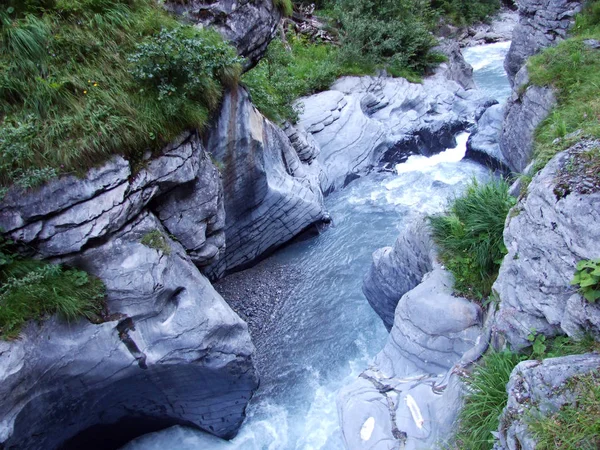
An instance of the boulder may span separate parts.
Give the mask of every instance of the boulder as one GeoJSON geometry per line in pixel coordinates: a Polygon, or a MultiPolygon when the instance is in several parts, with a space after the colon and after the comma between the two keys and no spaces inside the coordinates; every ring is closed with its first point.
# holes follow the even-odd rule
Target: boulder
{"type": "Polygon", "coordinates": [[[255,66],[266,51],[268,45],[275,35],[282,13],[274,4],[273,0],[221,0],[216,2],[197,0],[168,0],[163,4],[166,9],[179,15],[184,19],[198,25],[200,27],[211,27],[220,32],[222,36],[236,47],[240,56],[247,58],[244,65],[247,70],[255,66]]]}
{"type": "Polygon", "coordinates": [[[423,276],[433,269],[435,253],[431,239],[422,217],[409,224],[398,238],[393,247],[387,247],[379,249],[373,253],[373,261],[363,281],[362,290],[371,306],[380,316],[389,332],[393,326],[396,307],[401,297],[421,283],[423,276]]]}
{"type": "Polygon", "coordinates": [[[597,141],[584,141],[554,157],[541,172],[536,175],[528,188],[528,195],[517,204],[509,214],[504,234],[504,241],[508,250],[493,288],[501,300],[494,332],[505,337],[512,349],[518,350],[531,344],[527,339],[532,331],[550,336],[562,333],[578,338],[584,331],[600,334],[600,305],[584,301],[570,284],[578,261],[598,258],[600,251],[600,194],[597,189],[582,189],[586,182],[564,179],[571,176],[574,158],[579,154],[600,146],[597,141]]]}
{"type": "Polygon", "coordinates": [[[103,445],[118,447],[137,435],[177,424],[196,427],[223,438],[233,437],[243,420],[246,405],[258,385],[251,358],[253,350],[246,324],[232,311],[193,264],[182,245],[170,239],[157,218],[150,213],[143,212],[104,242],[63,260],[102,279],[107,287],[107,322],[93,324],[84,319],[69,323],[55,316],[41,323],[30,322],[18,340],[0,343],[0,448],[12,449],[94,448],[101,432],[103,445]],[[157,231],[163,234],[168,250],[153,249],[140,243],[147,233],[157,231]]]}
{"type": "Polygon", "coordinates": [[[216,264],[206,270],[214,279],[228,271],[247,266],[258,258],[287,242],[298,234],[326,217],[321,189],[322,172],[319,162],[303,154],[304,159],[311,162],[303,162],[290,140],[282,130],[262,116],[252,104],[246,91],[242,87],[226,93],[220,113],[206,137],[206,148],[222,168],[225,207],[226,215],[225,232],[227,239],[226,251],[216,264]]]}
{"type": "Polygon", "coordinates": [[[566,37],[569,28],[574,24],[574,15],[582,9],[582,1],[556,0],[517,0],[519,11],[519,24],[514,28],[511,46],[505,61],[505,67],[512,85],[517,73],[523,66],[528,58],[544,48],[555,45],[566,37]]]}
{"type": "Polygon", "coordinates": [[[434,50],[439,52],[446,56],[447,61],[441,64],[437,70],[442,72],[447,79],[457,82],[463,89],[475,89],[476,87],[473,77],[473,67],[465,60],[458,43],[453,40],[443,40],[434,50]]]}
{"type": "Polygon", "coordinates": [[[475,127],[471,133],[467,142],[467,149],[465,157],[476,161],[494,170],[498,170],[504,173],[510,173],[508,163],[501,151],[499,142],[504,116],[504,106],[497,104],[486,109],[485,111],[477,121],[475,127]]]}
{"type": "Polygon", "coordinates": [[[327,193],[340,188],[358,176],[366,173],[378,164],[403,162],[411,154],[422,154],[428,156],[456,146],[455,135],[473,123],[476,111],[491,101],[474,89],[466,91],[457,83],[446,78],[444,70],[424,80],[422,84],[413,84],[402,78],[376,77],[342,77],[327,91],[298,100],[298,105],[301,111],[299,124],[313,135],[321,151],[317,159],[321,162],[328,177],[323,190],[327,193]]]}
{"type": "Polygon", "coordinates": [[[532,85],[528,86],[529,80],[527,68],[523,67],[516,76],[512,95],[505,106],[505,116],[500,136],[500,149],[510,169],[516,173],[522,173],[531,160],[533,153],[534,134],[536,129],[548,115],[557,102],[554,93],[551,88],[532,85]]]}
{"type": "Polygon", "coordinates": [[[528,429],[526,421],[529,411],[535,408],[536,413],[546,416],[557,412],[562,406],[570,404],[575,400],[576,395],[572,390],[567,388],[567,383],[575,377],[597,372],[600,368],[600,355],[595,354],[573,355],[563,357],[546,359],[542,361],[523,361],[512,372],[507,386],[508,402],[501,415],[498,433],[499,442],[497,448],[504,450],[535,450],[536,444],[528,429]]]}

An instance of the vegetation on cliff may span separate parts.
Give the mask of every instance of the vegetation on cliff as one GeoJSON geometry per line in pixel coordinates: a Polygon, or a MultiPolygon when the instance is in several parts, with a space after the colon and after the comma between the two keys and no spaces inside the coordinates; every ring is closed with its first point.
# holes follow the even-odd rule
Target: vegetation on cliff
{"type": "Polygon", "coordinates": [[[578,15],[572,33],[572,37],[560,43],[555,47],[548,48],[528,61],[528,68],[531,84],[552,87],[557,94],[558,104],[550,115],[537,130],[535,144],[535,169],[540,171],[555,154],[572,146],[576,141],[586,138],[600,138],[600,48],[598,43],[594,44],[594,40],[600,40],[600,1],[590,1],[583,12],[578,15]]]}
{"type": "Polygon", "coordinates": [[[104,284],[98,279],[90,276],[85,272],[20,256],[15,251],[10,241],[0,240],[0,338],[9,339],[17,337],[23,325],[29,320],[40,320],[57,313],[67,320],[75,320],[82,316],[92,319],[99,319],[102,312],[104,296],[104,284]]]}
{"type": "Polygon", "coordinates": [[[223,87],[237,82],[241,68],[234,49],[226,44],[216,32],[181,25],[152,0],[10,0],[0,7],[0,183],[4,186],[16,183],[25,188],[35,186],[59,174],[85,170],[115,154],[122,154],[134,160],[139,159],[144,151],[157,149],[187,128],[203,128],[210,110],[218,105],[223,87]]]}

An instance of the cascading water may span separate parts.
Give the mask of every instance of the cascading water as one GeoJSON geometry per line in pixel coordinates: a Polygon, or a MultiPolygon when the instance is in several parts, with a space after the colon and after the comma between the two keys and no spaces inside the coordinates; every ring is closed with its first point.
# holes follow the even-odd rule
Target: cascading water
{"type": "MultiPolygon", "coordinates": [[[[488,169],[464,159],[468,134],[457,135],[457,147],[428,158],[416,155],[396,167],[396,173],[375,173],[354,181],[345,189],[328,196],[326,203],[336,225],[315,239],[292,244],[271,257],[271,263],[295,267],[301,273],[300,280],[281,308],[273,331],[264,336],[259,346],[258,364],[261,374],[261,386],[248,409],[248,416],[238,436],[231,441],[224,441],[195,430],[177,427],[141,437],[126,446],[126,450],[191,449],[264,450],[335,450],[344,448],[339,428],[335,399],[338,389],[355,379],[384,344],[387,334],[381,321],[371,308],[361,292],[362,278],[369,266],[372,252],[382,246],[391,245],[413,212],[434,213],[443,209],[449,197],[460,192],[472,178],[484,179],[489,176],[488,169]]],[[[509,43],[503,43],[470,48],[465,51],[465,57],[475,68],[476,84],[487,93],[501,101],[505,100],[510,91],[502,65],[509,43]]]]}

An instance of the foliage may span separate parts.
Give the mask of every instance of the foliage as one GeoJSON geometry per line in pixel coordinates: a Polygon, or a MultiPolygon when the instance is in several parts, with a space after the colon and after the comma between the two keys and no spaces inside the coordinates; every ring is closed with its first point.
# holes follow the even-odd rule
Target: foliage
{"type": "Polygon", "coordinates": [[[147,149],[157,150],[187,128],[202,127],[206,122],[210,109],[218,103],[222,84],[234,82],[240,69],[233,49],[229,49],[214,32],[181,26],[153,0],[10,0],[0,7],[0,184],[4,186],[17,183],[24,187],[33,187],[58,174],[83,171],[117,153],[135,160],[147,149]]]}
{"type": "Polygon", "coordinates": [[[575,401],[564,405],[560,410],[553,414],[545,416],[538,411],[531,411],[527,418],[528,427],[536,443],[536,450],[569,450],[573,449],[594,450],[600,448],[600,379],[597,373],[590,374],[574,377],[568,381],[566,389],[575,394],[575,401]]]}
{"type": "Polygon", "coordinates": [[[474,180],[467,188],[463,195],[454,199],[445,214],[429,217],[434,239],[440,249],[440,258],[455,277],[455,289],[459,294],[472,298],[481,299],[489,295],[503,257],[507,253],[503,241],[504,224],[510,208],[515,205],[515,199],[508,194],[509,185],[506,181],[500,179],[481,184],[474,180]]]}
{"type": "Polygon", "coordinates": [[[158,230],[153,230],[146,233],[142,238],[140,242],[144,245],[155,250],[160,251],[166,255],[170,255],[172,250],[168,242],[166,237],[158,230]]]}
{"type": "Polygon", "coordinates": [[[475,368],[471,376],[465,379],[468,390],[463,407],[459,416],[459,427],[454,439],[456,448],[474,450],[485,450],[492,449],[494,440],[492,433],[498,429],[499,421],[499,416],[506,405],[507,401],[506,385],[515,366],[526,358],[505,350],[504,352],[493,352],[486,354],[475,368]]]}
{"type": "Polygon", "coordinates": [[[579,291],[583,297],[591,303],[595,303],[600,297],[600,259],[594,260],[582,260],[577,263],[575,274],[570,284],[579,286],[579,291]]]}
{"type": "Polygon", "coordinates": [[[293,12],[293,4],[292,0],[273,0],[273,4],[278,8],[285,17],[289,17],[292,16],[293,12]]]}
{"type": "Polygon", "coordinates": [[[0,338],[9,339],[17,337],[23,325],[29,320],[39,320],[51,315],[57,313],[67,320],[74,320],[81,316],[94,319],[101,313],[104,294],[104,286],[101,281],[80,270],[68,269],[61,266],[21,257],[11,248],[11,242],[2,240],[0,244],[0,338]]]}
{"type": "Polygon", "coordinates": [[[300,36],[288,34],[289,50],[286,49],[282,41],[278,39],[272,41],[265,56],[255,68],[245,74],[242,81],[249,89],[253,102],[264,115],[275,122],[281,122],[285,120],[296,121],[298,112],[293,106],[294,102],[300,97],[322,90],[327,89],[341,74],[361,74],[373,71],[372,66],[362,67],[346,65],[342,65],[338,57],[338,50],[335,46],[310,42],[300,36]]]}
{"type": "Polygon", "coordinates": [[[500,0],[480,0],[476,1],[462,0],[431,0],[431,6],[451,22],[463,26],[486,20],[500,9],[501,5],[500,0]]]}
{"type": "Polygon", "coordinates": [[[579,139],[600,137],[600,75],[600,58],[598,58],[598,51],[585,45],[584,39],[600,39],[600,1],[593,1],[588,3],[583,12],[578,15],[572,32],[573,37],[560,43],[555,47],[549,48],[528,60],[528,69],[531,83],[540,86],[552,86],[557,94],[557,106],[544,122],[539,126],[536,133],[535,146],[536,170],[542,169],[555,154],[571,146],[579,139]],[[572,133],[581,130],[576,136],[572,133]]]}

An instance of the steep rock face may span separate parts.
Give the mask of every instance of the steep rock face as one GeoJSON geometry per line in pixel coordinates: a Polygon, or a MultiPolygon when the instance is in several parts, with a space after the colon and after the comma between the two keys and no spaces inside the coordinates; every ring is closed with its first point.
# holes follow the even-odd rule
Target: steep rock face
{"type": "Polygon", "coordinates": [[[68,263],[80,267],[101,278],[106,283],[109,321],[101,324],[92,324],[83,319],[69,324],[54,317],[39,325],[31,322],[17,342],[0,342],[0,445],[4,448],[52,449],[69,440],[66,448],[90,448],[104,425],[106,444],[111,438],[116,446],[141,433],[176,424],[196,426],[221,437],[233,437],[243,419],[245,406],[258,384],[250,356],[253,351],[246,325],[227,305],[195,267],[180,244],[166,238],[170,251],[165,252],[144,246],[139,242],[146,233],[158,230],[166,234],[157,218],[149,213],[142,213],[103,243],[66,259],[68,263]]]}
{"type": "Polygon", "coordinates": [[[412,84],[405,80],[382,77],[345,77],[340,79],[327,91],[298,100],[301,105],[300,125],[313,135],[321,150],[319,158],[329,178],[323,187],[325,192],[340,188],[353,179],[365,173],[380,162],[401,162],[413,153],[430,155],[455,146],[454,136],[474,121],[475,111],[491,102],[475,90],[465,90],[457,82],[446,79],[446,71],[441,71],[434,76],[426,78],[422,84],[412,84]]]}
{"type": "Polygon", "coordinates": [[[216,277],[229,270],[248,264],[266,252],[283,244],[311,225],[319,222],[326,216],[322,201],[321,185],[322,170],[317,160],[301,151],[304,162],[284,132],[262,116],[250,102],[247,92],[242,87],[228,93],[225,97],[220,114],[208,135],[206,145],[212,155],[222,166],[226,220],[227,249],[224,255],[208,272],[216,277]]]}
{"type": "Polygon", "coordinates": [[[386,247],[379,249],[373,253],[373,261],[363,281],[362,290],[371,306],[380,317],[389,331],[393,326],[396,307],[400,299],[404,294],[413,289],[421,282],[424,275],[433,269],[432,262],[435,256],[433,245],[422,218],[412,222],[398,238],[393,247],[386,247]]]}
{"type": "Polygon", "coordinates": [[[500,138],[500,149],[511,170],[518,173],[522,173],[530,162],[533,154],[534,133],[536,129],[548,115],[556,103],[555,95],[552,89],[533,85],[526,87],[529,82],[527,67],[522,67],[515,79],[515,86],[511,97],[507,103],[500,138]]]}
{"type": "Polygon", "coordinates": [[[375,358],[369,369],[362,373],[357,380],[342,389],[337,398],[339,419],[344,440],[348,448],[377,450],[433,448],[445,442],[452,434],[460,406],[463,389],[455,369],[474,352],[481,352],[482,312],[479,306],[465,299],[453,297],[453,276],[438,265],[424,226],[414,224],[398,240],[393,249],[385,249],[379,257],[375,253],[375,263],[365,281],[365,291],[388,302],[384,305],[389,308],[396,293],[403,295],[397,303],[392,329],[384,348],[375,358]],[[423,276],[424,269],[430,271],[423,276]]]}
{"type": "Polygon", "coordinates": [[[571,404],[575,399],[575,394],[566,387],[567,382],[574,377],[597,372],[600,368],[600,356],[596,354],[586,354],[547,359],[540,361],[525,361],[519,364],[513,371],[507,386],[508,402],[500,418],[500,424],[498,432],[500,450],[535,450],[536,444],[529,432],[525,421],[528,411],[532,408],[543,415],[549,415],[556,412],[564,405],[571,404]]]}
{"type": "Polygon", "coordinates": [[[515,351],[531,344],[527,339],[532,330],[550,336],[563,332],[576,337],[586,330],[597,333],[600,329],[600,305],[586,302],[570,284],[578,260],[597,258],[600,253],[600,192],[589,191],[581,194],[574,186],[561,187],[562,191],[557,190],[557,178],[576,154],[599,146],[599,142],[585,142],[555,156],[542,171],[537,174],[529,186],[527,197],[516,206],[509,215],[504,234],[504,239],[508,252],[503,261],[498,278],[493,287],[501,300],[496,325],[496,332],[504,336],[515,351]]]}
{"type": "Polygon", "coordinates": [[[240,56],[247,58],[246,69],[253,67],[260,59],[275,34],[282,15],[278,8],[274,6],[272,0],[220,0],[215,2],[211,1],[190,0],[182,2],[175,0],[166,0],[165,8],[200,26],[211,26],[220,32],[224,38],[232,43],[237,49],[240,56]]]}
{"type": "Polygon", "coordinates": [[[467,144],[467,151],[465,157],[479,162],[491,168],[505,172],[510,171],[506,160],[500,149],[500,137],[504,115],[504,105],[497,104],[490,107],[485,111],[477,121],[476,125],[469,137],[467,144]]]}
{"type": "Polygon", "coordinates": [[[581,9],[582,1],[557,0],[517,0],[519,11],[519,22],[513,32],[511,47],[505,61],[506,70],[512,83],[517,73],[525,63],[526,59],[546,47],[554,45],[565,37],[574,20],[574,16],[581,9]]]}
{"type": "Polygon", "coordinates": [[[454,81],[460,85],[463,89],[474,89],[476,86],[473,77],[473,69],[471,65],[467,63],[460,49],[460,45],[454,40],[444,40],[434,50],[442,53],[447,57],[447,61],[441,64],[437,70],[437,71],[442,72],[447,79],[454,81]]]}

